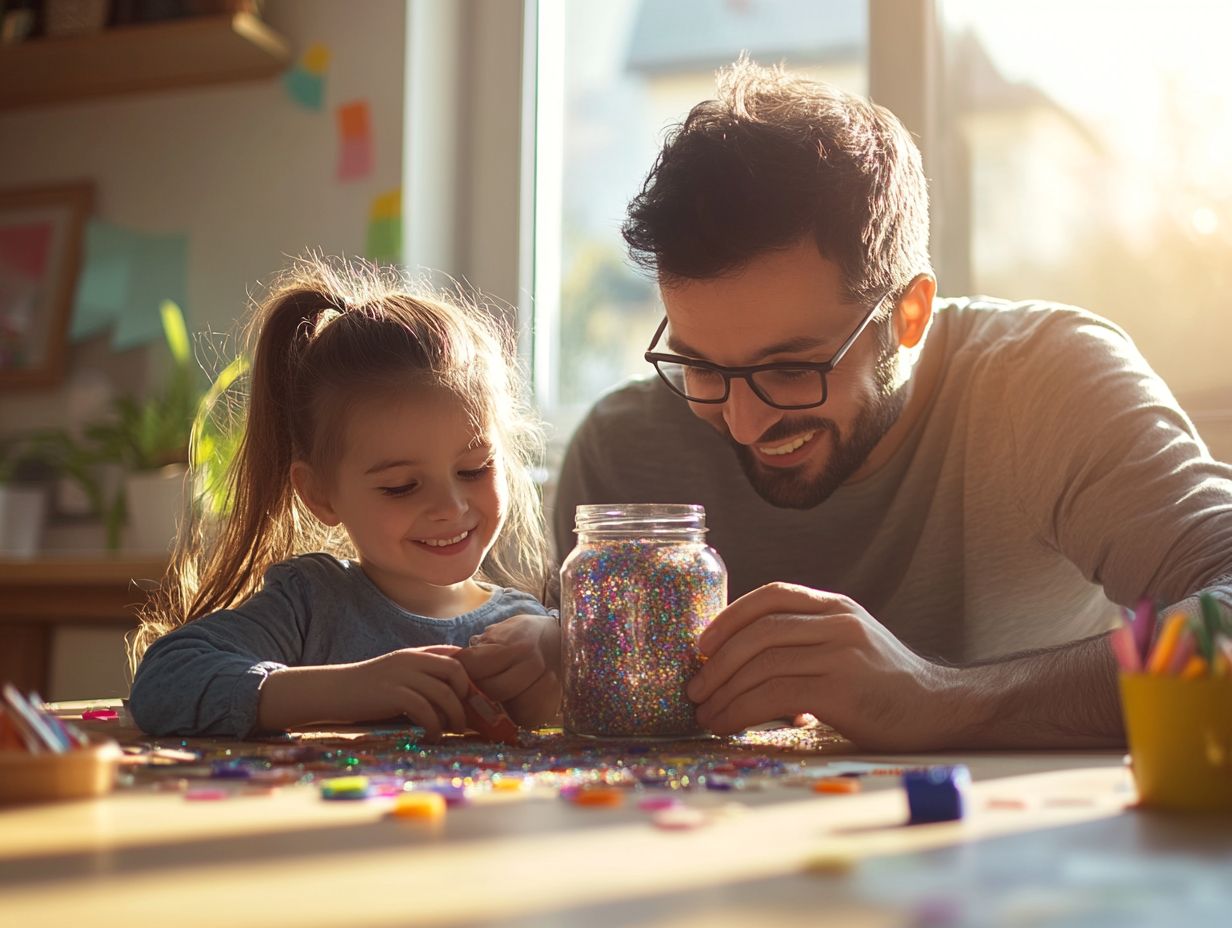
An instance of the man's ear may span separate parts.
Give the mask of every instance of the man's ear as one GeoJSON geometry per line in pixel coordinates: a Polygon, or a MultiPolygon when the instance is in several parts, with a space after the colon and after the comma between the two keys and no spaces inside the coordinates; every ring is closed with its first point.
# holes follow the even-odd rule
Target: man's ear
{"type": "Polygon", "coordinates": [[[933,302],[936,292],[936,278],[926,273],[915,276],[897,304],[894,316],[896,334],[901,347],[912,348],[919,344],[927,329],[932,314],[933,302]]]}
{"type": "Polygon", "coordinates": [[[322,484],[314,470],[304,461],[297,460],[291,464],[290,477],[293,488],[303,502],[318,520],[330,527],[340,524],[340,520],[334,511],[322,484]]]}

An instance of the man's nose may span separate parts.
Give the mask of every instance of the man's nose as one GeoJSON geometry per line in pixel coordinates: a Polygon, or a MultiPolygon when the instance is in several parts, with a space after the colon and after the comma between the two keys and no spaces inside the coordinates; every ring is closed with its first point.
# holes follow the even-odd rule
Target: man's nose
{"type": "Polygon", "coordinates": [[[729,397],[722,407],[722,415],[732,438],[740,444],[750,445],[757,441],[773,425],[783,416],[782,411],[770,406],[754,393],[748,383],[742,379],[733,378],[730,383],[729,397]]]}

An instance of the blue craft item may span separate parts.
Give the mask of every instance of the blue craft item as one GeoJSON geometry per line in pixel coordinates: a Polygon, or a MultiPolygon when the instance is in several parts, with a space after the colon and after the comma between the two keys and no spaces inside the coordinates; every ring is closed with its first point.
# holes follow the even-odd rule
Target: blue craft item
{"type": "Polygon", "coordinates": [[[906,790],[910,814],[910,823],[914,824],[960,820],[964,814],[965,799],[971,780],[968,768],[963,765],[949,766],[934,766],[923,769],[904,771],[903,784],[906,790]]]}
{"type": "Polygon", "coordinates": [[[214,779],[250,779],[252,775],[252,768],[235,761],[220,761],[212,763],[210,777],[214,779]]]}

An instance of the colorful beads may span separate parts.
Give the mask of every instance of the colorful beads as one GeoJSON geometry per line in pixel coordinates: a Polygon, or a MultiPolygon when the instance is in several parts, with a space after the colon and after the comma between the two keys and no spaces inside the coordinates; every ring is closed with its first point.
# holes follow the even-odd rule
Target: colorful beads
{"type": "Polygon", "coordinates": [[[594,541],[577,546],[562,571],[564,704],[564,727],[568,733],[599,737],[679,737],[700,734],[693,703],[687,697],[686,686],[702,665],[696,638],[726,603],[726,571],[717,554],[700,542],[647,538],[638,540],[594,541]]]}

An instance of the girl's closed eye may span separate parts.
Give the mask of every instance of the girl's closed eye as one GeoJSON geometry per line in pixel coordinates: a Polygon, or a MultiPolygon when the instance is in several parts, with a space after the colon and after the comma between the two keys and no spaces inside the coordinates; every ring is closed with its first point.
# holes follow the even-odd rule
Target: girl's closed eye
{"type": "Polygon", "coordinates": [[[377,489],[385,496],[397,497],[406,495],[415,489],[419,485],[413,482],[404,485],[389,487],[378,487],[377,489]]]}
{"type": "Polygon", "coordinates": [[[475,480],[483,478],[492,472],[495,466],[495,459],[489,459],[478,468],[461,470],[458,472],[460,477],[469,480],[475,480]]]}

